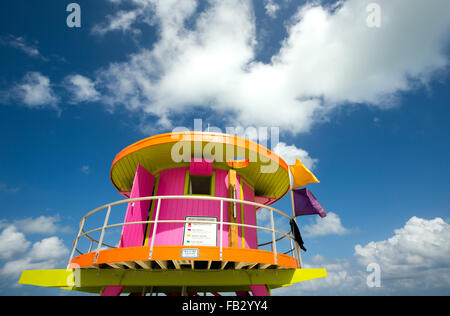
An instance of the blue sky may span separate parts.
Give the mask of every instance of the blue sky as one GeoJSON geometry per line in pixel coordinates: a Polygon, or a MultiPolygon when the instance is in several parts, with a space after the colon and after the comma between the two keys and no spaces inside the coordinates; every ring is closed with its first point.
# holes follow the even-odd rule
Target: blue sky
{"type": "MultiPolygon", "coordinates": [[[[315,2],[284,0],[224,3],[188,0],[174,6],[172,2],[120,0],[77,1],[81,8],[81,28],[69,28],[66,24],[68,1],[15,0],[0,2],[0,127],[3,135],[0,150],[0,250],[0,295],[59,294],[63,292],[16,285],[18,268],[64,267],[78,221],[90,209],[120,199],[109,179],[109,169],[116,154],[126,146],[151,135],[167,132],[178,126],[193,128],[195,118],[225,130],[227,126],[280,127],[281,156],[289,160],[297,154],[309,162],[321,183],[308,186],[329,213],[327,222],[314,217],[298,218],[308,252],[302,255],[304,262],[311,267],[327,267],[330,277],[274,292],[279,295],[374,294],[450,294],[449,207],[450,145],[448,66],[449,23],[445,13],[449,8],[447,1],[410,1],[409,5],[372,0],[381,8],[381,27],[369,27],[366,23],[368,1],[344,1],[336,8],[333,1],[315,2]],[[368,288],[366,267],[371,261],[381,265],[381,288],[368,288]],[[35,254],[47,245],[59,249],[61,254],[42,258],[35,254]],[[21,246],[11,250],[14,241],[21,246]]],[[[275,207],[290,212],[290,199],[284,198],[275,207]]]]}

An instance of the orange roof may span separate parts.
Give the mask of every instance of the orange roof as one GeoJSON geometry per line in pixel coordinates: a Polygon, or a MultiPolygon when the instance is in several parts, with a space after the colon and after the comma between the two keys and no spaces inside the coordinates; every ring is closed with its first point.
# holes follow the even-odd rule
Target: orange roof
{"type": "Polygon", "coordinates": [[[239,157],[240,160],[243,153],[250,163],[246,166],[242,164],[239,172],[255,183],[255,191],[262,196],[269,196],[277,199],[283,196],[289,188],[289,171],[287,163],[277,155],[265,147],[255,142],[238,136],[225,134],[205,132],[177,132],[153,136],[142,140],[123,149],[115,158],[111,166],[110,179],[119,191],[130,191],[137,165],[140,164],[148,170],[153,173],[169,168],[182,166],[182,162],[176,163],[171,156],[172,147],[177,143],[191,144],[192,153],[203,155],[204,149],[207,144],[222,145],[226,148],[219,156],[220,161],[214,160],[215,167],[229,168],[230,150],[234,154],[232,158],[239,157]],[[262,168],[270,168],[277,169],[272,172],[261,172],[262,168]]]}

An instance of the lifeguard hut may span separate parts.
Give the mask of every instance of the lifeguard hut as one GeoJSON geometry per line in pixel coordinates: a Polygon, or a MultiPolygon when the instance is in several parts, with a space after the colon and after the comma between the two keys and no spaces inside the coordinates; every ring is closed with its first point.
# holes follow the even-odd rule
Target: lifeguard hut
{"type": "MultiPolygon", "coordinates": [[[[286,213],[270,206],[289,192],[291,188],[289,167],[284,160],[263,146],[238,136],[205,132],[181,132],[158,135],[140,141],[122,150],[113,161],[110,174],[111,182],[125,199],[95,209],[82,217],[67,269],[24,271],[19,283],[115,296],[122,294],[141,295],[163,293],[167,295],[196,295],[210,293],[234,292],[238,295],[269,295],[272,289],[326,276],[325,269],[303,269],[299,248],[303,246],[295,221],[296,211],[286,213]],[[110,238],[114,231],[120,231],[115,244],[106,243],[106,235],[110,238]],[[282,232],[276,225],[281,219],[293,229],[282,232]],[[89,228],[90,218],[102,216],[98,226],[89,228]],[[110,223],[114,213],[124,220],[120,223],[110,223]],[[259,212],[265,219],[266,225],[258,227],[259,212]]],[[[317,206],[309,200],[302,200],[305,209],[317,206]]],[[[296,198],[291,191],[293,204],[296,198]]]]}

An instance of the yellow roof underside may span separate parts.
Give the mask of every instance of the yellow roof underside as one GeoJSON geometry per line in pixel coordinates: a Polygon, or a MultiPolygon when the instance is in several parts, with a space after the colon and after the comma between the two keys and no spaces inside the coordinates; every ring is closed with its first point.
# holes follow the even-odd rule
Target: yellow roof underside
{"type": "Polygon", "coordinates": [[[183,162],[177,163],[173,161],[171,153],[174,145],[181,146],[186,149],[190,149],[191,157],[203,154],[203,159],[216,158],[214,162],[214,168],[229,170],[230,168],[226,161],[231,157],[247,158],[251,161],[248,166],[238,169],[238,173],[253,182],[256,196],[269,197],[279,199],[289,190],[289,174],[287,170],[287,164],[279,157],[265,148],[253,142],[234,136],[224,134],[202,133],[195,132],[185,141],[174,140],[173,134],[158,135],[139,142],[128,147],[118,154],[111,169],[110,179],[119,191],[131,191],[132,185],[138,163],[154,175],[164,169],[189,166],[189,162],[183,162]],[[204,152],[210,152],[214,157],[205,155],[204,152]],[[211,146],[217,146],[215,150],[210,150],[211,146]],[[205,138],[199,140],[198,135],[205,138]],[[273,171],[267,173],[263,170],[273,171]]]}

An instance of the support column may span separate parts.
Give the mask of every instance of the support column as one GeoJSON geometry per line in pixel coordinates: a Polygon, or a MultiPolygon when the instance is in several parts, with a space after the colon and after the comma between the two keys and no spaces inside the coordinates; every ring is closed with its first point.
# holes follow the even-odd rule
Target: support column
{"type": "Polygon", "coordinates": [[[269,296],[269,293],[267,289],[266,285],[249,285],[250,289],[254,297],[255,296],[269,296]]]}
{"type": "MultiPolygon", "coordinates": [[[[228,198],[237,199],[237,182],[236,171],[231,169],[228,174],[228,198]]],[[[229,231],[228,239],[229,237],[229,247],[238,248],[238,226],[233,225],[228,227],[229,231]]],[[[237,216],[237,207],[236,203],[228,202],[228,218],[229,222],[234,223],[238,223],[237,216]]]]}
{"type": "Polygon", "coordinates": [[[123,286],[108,286],[102,291],[101,296],[120,296],[120,295],[123,291],[125,287],[123,286]]]}

